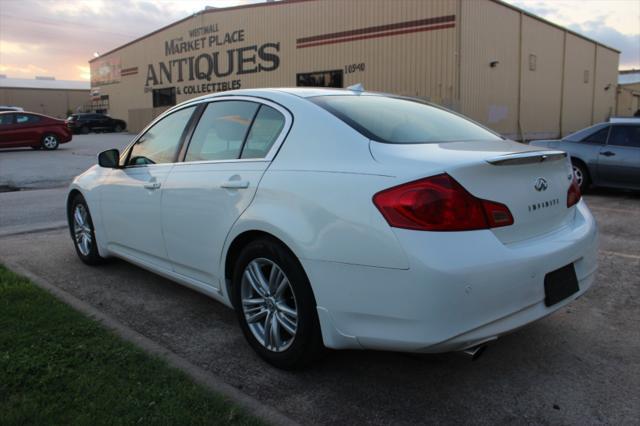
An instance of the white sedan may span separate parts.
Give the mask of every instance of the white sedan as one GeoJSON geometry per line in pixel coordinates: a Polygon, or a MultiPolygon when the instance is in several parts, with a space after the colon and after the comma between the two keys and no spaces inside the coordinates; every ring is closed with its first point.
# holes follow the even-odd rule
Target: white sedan
{"type": "Polygon", "coordinates": [[[550,314],[582,295],[592,285],[596,271],[597,227],[581,197],[565,154],[515,143],[455,113],[418,100],[354,90],[296,89],[257,89],[222,93],[186,101],[158,117],[121,153],[113,149],[100,154],[98,164],[73,180],[68,197],[68,222],[79,258],[90,266],[114,255],[203,293],[235,309],[247,341],[265,360],[281,368],[295,368],[309,363],[327,348],[374,349],[432,353],[465,350],[473,355],[489,341],[550,314]]]}

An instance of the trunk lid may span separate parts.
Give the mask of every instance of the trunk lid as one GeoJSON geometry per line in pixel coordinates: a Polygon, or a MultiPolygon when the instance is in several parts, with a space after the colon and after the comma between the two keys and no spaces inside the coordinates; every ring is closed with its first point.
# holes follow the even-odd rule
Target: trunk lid
{"type": "Polygon", "coordinates": [[[476,197],[505,204],[513,214],[514,225],[491,229],[504,244],[521,241],[551,232],[570,223],[574,215],[574,208],[567,208],[567,193],[573,177],[570,164],[564,152],[542,149],[506,140],[498,141],[455,142],[424,144],[390,144],[370,142],[371,153],[375,160],[403,174],[399,177],[411,180],[446,172],[476,197]]]}

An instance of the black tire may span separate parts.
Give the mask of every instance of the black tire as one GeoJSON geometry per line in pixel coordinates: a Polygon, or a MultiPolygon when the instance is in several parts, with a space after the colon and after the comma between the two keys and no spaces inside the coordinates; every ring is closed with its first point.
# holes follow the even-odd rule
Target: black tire
{"type": "Polygon", "coordinates": [[[581,193],[585,193],[589,189],[590,183],[590,176],[588,170],[584,164],[579,161],[572,160],[572,164],[573,168],[574,176],[579,186],[581,193]]]}
{"type": "Polygon", "coordinates": [[[301,368],[318,359],[322,356],[325,350],[322,340],[315,299],[307,277],[297,258],[284,246],[276,240],[267,237],[251,241],[240,253],[233,270],[232,301],[235,307],[239,322],[246,339],[252,347],[262,358],[275,367],[288,370],[301,368]],[[289,346],[285,350],[278,352],[266,348],[254,335],[249,327],[241,301],[241,295],[242,277],[246,267],[255,259],[266,259],[276,264],[284,273],[289,281],[289,289],[293,292],[297,313],[297,328],[295,336],[289,346]]]}
{"type": "Polygon", "coordinates": [[[83,134],[87,134],[91,131],[90,130],[88,126],[83,126],[80,130],[81,133],[83,134]]]}
{"type": "Polygon", "coordinates": [[[68,215],[68,223],[71,236],[78,256],[85,264],[94,266],[95,265],[101,264],[106,260],[100,256],[97,247],[94,227],[88,206],[83,196],[77,193],[70,204],[68,215]],[[76,237],[75,230],[75,222],[74,215],[78,206],[82,206],[86,212],[86,223],[88,226],[91,239],[90,244],[87,245],[88,251],[83,253],[84,249],[80,247],[79,239],[76,237]]]}
{"type": "Polygon", "coordinates": [[[113,129],[113,132],[119,133],[123,131],[123,128],[121,124],[116,124],[113,129]]]}
{"type": "Polygon", "coordinates": [[[41,147],[46,150],[54,150],[58,148],[59,146],[59,139],[57,135],[53,134],[45,134],[42,138],[41,143],[41,147]]]}

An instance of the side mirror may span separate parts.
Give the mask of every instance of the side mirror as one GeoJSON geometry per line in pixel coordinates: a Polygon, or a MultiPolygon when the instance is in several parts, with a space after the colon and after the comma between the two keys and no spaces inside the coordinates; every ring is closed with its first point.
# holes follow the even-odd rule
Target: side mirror
{"type": "Polygon", "coordinates": [[[111,149],[101,152],[98,156],[98,163],[100,167],[109,168],[118,168],[119,164],[120,154],[118,149],[111,149]]]}

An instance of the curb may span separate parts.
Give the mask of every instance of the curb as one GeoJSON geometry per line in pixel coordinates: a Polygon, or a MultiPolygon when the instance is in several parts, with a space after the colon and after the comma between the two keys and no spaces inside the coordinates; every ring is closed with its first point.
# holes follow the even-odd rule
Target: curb
{"type": "Polygon", "coordinates": [[[159,357],[171,366],[180,370],[197,383],[223,396],[245,410],[251,415],[274,425],[300,425],[298,423],[273,408],[262,403],[225,382],[218,377],[193,364],[143,335],[112,318],[92,306],[50,283],[45,279],[29,271],[16,263],[0,259],[1,263],[12,271],[29,279],[35,284],[52,294],[53,296],[100,323],[120,337],[136,345],[150,355],[159,357]]]}

